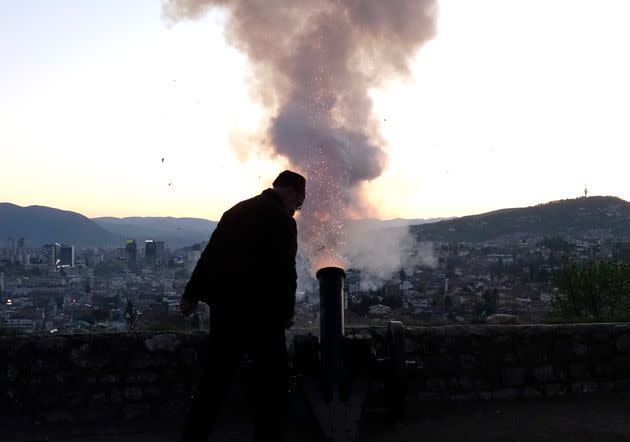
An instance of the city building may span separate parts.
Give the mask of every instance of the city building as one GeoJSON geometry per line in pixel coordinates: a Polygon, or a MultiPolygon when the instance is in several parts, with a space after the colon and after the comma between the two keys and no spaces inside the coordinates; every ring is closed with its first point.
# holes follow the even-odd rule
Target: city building
{"type": "Polygon", "coordinates": [[[14,238],[10,237],[8,239],[8,247],[9,261],[13,264],[16,260],[16,246],[14,238]]]}
{"type": "Polygon", "coordinates": [[[166,253],[165,241],[155,241],[155,245],[156,249],[158,263],[160,263],[164,257],[166,253]]]}
{"type": "Polygon", "coordinates": [[[42,252],[43,262],[51,269],[55,270],[58,266],[61,254],[60,251],[61,246],[57,243],[52,243],[46,244],[42,247],[42,252]]]}
{"type": "Polygon", "coordinates": [[[75,264],[74,253],[74,245],[61,245],[59,251],[60,251],[59,262],[59,266],[65,267],[69,267],[73,268],[75,264]]]}
{"type": "Polygon", "coordinates": [[[151,239],[145,241],[145,263],[148,265],[155,265],[157,262],[157,246],[155,241],[151,239]]]}
{"type": "Polygon", "coordinates": [[[126,242],[125,250],[127,261],[127,265],[129,269],[136,269],[138,261],[138,252],[136,240],[131,239],[127,239],[126,242]]]}
{"type": "Polygon", "coordinates": [[[17,244],[16,252],[15,261],[21,264],[25,264],[27,263],[27,259],[25,243],[25,239],[22,237],[18,239],[17,244]]]}

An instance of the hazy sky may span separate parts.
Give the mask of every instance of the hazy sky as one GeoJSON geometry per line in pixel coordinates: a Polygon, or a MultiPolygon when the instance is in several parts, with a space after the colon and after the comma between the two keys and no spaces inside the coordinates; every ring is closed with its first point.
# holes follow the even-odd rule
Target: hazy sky
{"type": "MultiPolygon", "coordinates": [[[[0,200],[22,205],[39,204],[76,211],[89,216],[189,216],[217,219],[229,206],[264,189],[287,164],[257,151],[256,133],[266,113],[251,95],[248,80],[253,74],[246,58],[225,42],[223,35],[224,14],[217,11],[198,21],[184,21],[171,26],[162,18],[160,0],[56,1],[0,0],[0,200]]],[[[615,195],[630,201],[628,154],[630,147],[630,26],[630,1],[442,0],[440,6],[437,35],[414,58],[412,79],[395,79],[372,94],[387,145],[390,163],[385,173],[367,186],[380,218],[457,216],[580,196],[587,182],[590,194],[615,195]]]]}

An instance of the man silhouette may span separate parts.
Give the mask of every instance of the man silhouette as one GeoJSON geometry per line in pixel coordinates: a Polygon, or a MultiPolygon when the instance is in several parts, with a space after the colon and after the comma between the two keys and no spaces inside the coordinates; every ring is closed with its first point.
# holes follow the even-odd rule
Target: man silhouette
{"type": "Polygon", "coordinates": [[[251,362],[254,428],[255,441],[282,441],[284,432],[287,394],[287,357],[285,331],[293,324],[296,283],[295,257],[297,250],[297,230],[293,215],[303,204],[305,196],[305,178],[293,171],[284,171],[274,180],[272,189],[267,189],[257,196],[239,203],[224,213],[200,258],[183,293],[180,304],[181,313],[186,316],[194,312],[199,301],[206,302],[210,307],[210,328],[208,357],[202,368],[202,375],[196,392],[193,396],[183,434],[183,442],[205,441],[212,429],[240,364],[242,354],[246,352],[251,362]]]}

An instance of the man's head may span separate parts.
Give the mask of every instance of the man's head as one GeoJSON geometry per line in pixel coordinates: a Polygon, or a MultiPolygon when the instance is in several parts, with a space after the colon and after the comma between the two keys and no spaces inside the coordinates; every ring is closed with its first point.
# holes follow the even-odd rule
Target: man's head
{"type": "Polygon", "coordinates": [[[273,188],[278,194],[291,215],[293,215],[297,209],[298,211],[304,202],[305,196],[305,178],[301,175],[293,171],[285,170],[279,174],[273,183],[273,188]]]}

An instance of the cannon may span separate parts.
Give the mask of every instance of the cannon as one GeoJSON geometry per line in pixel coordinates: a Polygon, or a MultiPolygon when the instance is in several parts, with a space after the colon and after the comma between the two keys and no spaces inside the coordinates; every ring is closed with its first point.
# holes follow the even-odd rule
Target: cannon
{"type": "Polygon", "coordinates": [[[326,267],[317,271],[316,276],[319,282],[320,300],[320,338],[313,335],[297,335],[292,342],[292,375],[297,389],[301,390],[324,436],[330,441],[336,442],[356,440],[363,408],[371,386],[375,381],[382,385],[382,409],[392,421],[399,418],[404,412],[408,376],[419,364],[415,361],[408,361],[406,356],[404,328],[400,321],[389,321],[383,354],[377,355],[370,337],[346,339],[344,331],[344,287],[345,273],[343,269],[335,267],[326,267]]]}

